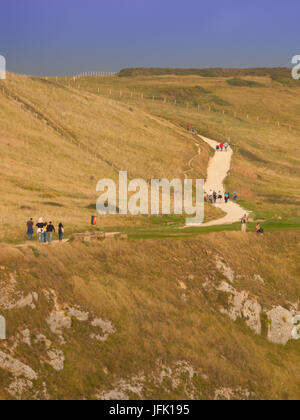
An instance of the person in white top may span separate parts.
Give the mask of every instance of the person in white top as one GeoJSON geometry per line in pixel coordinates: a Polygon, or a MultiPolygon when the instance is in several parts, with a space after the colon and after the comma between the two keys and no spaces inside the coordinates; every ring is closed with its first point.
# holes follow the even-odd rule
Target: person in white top
{"type": "Polygon", "coordinates": [[[242,217],[241,222],[242,228],[242,232],[245,233],[247,232],[247,228],[248,218],[246,214],[242,217]]]}

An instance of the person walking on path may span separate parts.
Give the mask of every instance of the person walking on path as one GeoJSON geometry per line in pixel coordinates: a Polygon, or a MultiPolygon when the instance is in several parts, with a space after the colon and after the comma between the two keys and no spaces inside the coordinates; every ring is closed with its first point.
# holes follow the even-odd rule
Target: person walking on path
{"type": "Polygon", "coordinates": [[[245,233],[247,232],[247,228],[248,218],[246,214],[242,217],[241,221],[242,227],[242,232],[245,233]]]}
{"type": "Polygon", "coordinates": [[[229,145],[228,142],[225,142],[224,146],[225,148],[226,153],[228,150],[229,145]]]}
{"type": "Polygon", "coordinates": [[[54,231],[55,233],[55,228],[52,223],[53,222],[49,222],[49,224],[48,224],[46,229],[47,231],[47,242],[50,243],[52,242],[53,236],[54,231]]]}
{"type": "Polygon", "coordinates": [[[62,242],[64,233],[64,227],[62,223],[60,223],[58,229],[59,241],[62,242]]]}
{"type": "Polygon", "coordinates": [[[38,237],[38,241],[42,243],[43,241],[44,235],[43,237],[44,233],[44,223],[43,218],[40,218],[37,224],[36,223],[38,237]]]}
{"type": "Polygon", "coordinates": [[[215,190],[213,193],[213,198],[214,204],[216,204],[217,198],[217,194],[215,190]]]}
{"type": "Polygon", "coordinates": [[[220,190],[218,193],[218,198],[221,202],[223,198],[222,192],[220,190]]]}
{"type": "Polygon", "coordinates": [[[229,200],[230,197],[228,192],[225,192],[224,196],[225,200],[226,205],[227,204],[229,200]]]}
{"type": "Polygon", "coordinates": [[[233,200],[236,201],[237,201],[238,196],[236,192],[234,192],[233,195],[233,200]]]}
{"type": "Polygon", "coordinates": [[[29,241],[32,241],[33,239],[33,235],[34,231],[33,226],[34,228],[34,223],[32,218],[30,218],[30,219],[27,223],[27,237],[29,241]]]}
{"type": "Polygon", "coordinates": [[[221,141],[220,145],[220,149],[222,153],[224,149],[224,145],[221,141]]]}

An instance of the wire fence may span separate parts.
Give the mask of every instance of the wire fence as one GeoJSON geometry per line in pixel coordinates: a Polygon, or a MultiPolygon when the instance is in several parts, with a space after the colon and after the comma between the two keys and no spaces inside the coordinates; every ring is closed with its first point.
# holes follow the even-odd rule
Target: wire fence
{"type": "MultiPolygon", "coordinates": [[[[106,72],[86,72],[74,76],[58,77],[55,78],[57,84],[66,86],[69,88],[83,89],[86,87],[88,92],[94,93],[117,100],[130,100],[156,103],[175,107],[189,111],[195,111],[199,113],[214,113],[222,117],[231,117],[237,120],[250,123],[263,124],[279,128],[285,128],[290,132],[300,131],[300,127],[294,122],[283,121],[276,118],[263,116],[258,113],[256,114],[229,109],[212,102],[207,104],[197,103],[196,100],[185,101],[174,99],[161,95],[152,95],[144,92],[133,90],[134,91],[109,88],[104,89],[100,87],[96,88],[96,91],[92,90],[87,86],[85,86],[85,82],[87,82],[89,77],[97,78],[116,78],[118,73],[106,72]]],[[[7,91],[2,83],[2,92],[7,94],[7,91]]],[[[60,131],[56,126],[55,131],[60,131]]],[[[88,149],[88,146],[82,147],[88,149]]],[[[0,93],[1,91],[1,83],[0,85],[0,93]]],[[[18,100],[20,98],[14,98],[18,100]]],[[[48,80],[47,76],[45,79],[48,80]]],[[[39,117],[38,113],[36,116],[39,117]]]]}
{"type": "MultiPolygon", "coordinates": [[[[229,116],[240,121],[266,124],[278,128],[285,128],[290,132],[300,130],[300,127],[294,122],[284,122],[277,119],[256,114],[252,114],[242,111],[227,109],[214,103],[204,104],[200,104],[195,101],[196,100],[183,102],[185,101],[175,99],[171,99],[166,96],[149,94],[139,91],[118,90],[110,88],[109,89],[105,89],[98,87],[96,91],[92,90],[91,91],[87,85],[87,91],[117,100],[131,99],[137,101],[151,101],[154,103],[164,104],[187,110],[188,111],[195,111],[201,113],[215,113],[222,117],[229,116]]],[[[84,80],[80,84],[80,80],[94,75],[91,73],[64,79],[68,88],[84,89],[86,80],[84,80]]],[[[110,77],[116,76],[116,73],[110,73],[110,77]]],[[[99,72],[98,77],[106,77],[99,72]]]]}
{"type": "Polygon", "coordinates": [[[104,91],[98,88],[97,93],[107,97],[117,100],[131,99],[137,101],[151,101],[154,103],[164,104],[169,106],[173,106],[177,108],[185,109],[187,111],[195,111],[199,113],[215,113],[222,117],[229,116],[237,120],[246,122],[259,124],[260,123],[269,125],[278,128],[287,128],[289,132],[300,130],[300,126],[298,126],[293,122],[287,122],[279,121],[278,119],[269,117],[269,119],[258,114],[256,115],[236,110],[226,109],[215,104],[199,104],[194,101],[184,102],[176,100],[170,100],[169,98],[161,96],[149,95],[140,92],[114,91],[110,89],[104,91]]]}

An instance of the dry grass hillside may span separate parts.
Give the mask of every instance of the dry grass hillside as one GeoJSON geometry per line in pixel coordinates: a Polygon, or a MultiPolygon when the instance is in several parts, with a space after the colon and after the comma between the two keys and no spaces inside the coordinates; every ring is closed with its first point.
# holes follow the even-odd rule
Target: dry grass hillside
{"type": "Polygon", "coordinates": [[[287,218],[299,221],[300,185],[300,148],[299,144],[300,120],[297,110],[300,104],[300,83],[292,81],[289,69],[252,69],[243,71],[215,69],[193,71],[191,70],[141,69],[121,72],[121,77],[104,78],[86,77],[75,80],[68,78],[57,79],[59,84],[72,86],[82,92],[90,92],[100,96],[112,97],[121,102],[135,105],[137,109],[141,109],[170,121],[180,127],[185,127],[188,123],[198,129],[200,133],[212,138],[230,141],[235,150],[235,154],[231,172],[227,180],[228,190],[238,192],[241,201],[245,206],[253,211],[258,219],[287,218]]]}
{"type": "MultiPolygon", "coordinates": [[[[34,217],[35,221],[41,216],[56,223],[61,221],[66,225],[68,232],[88,230],[91,215],[95,213],[95,206],[97,197],[96,186],[98,179],[107,178],[118,179],[118,170],[127,170],[131,179],[141,177],[147,180],[154,177],[183,178],[190,159],[198,152],[192,140],[184,131],[171,123],[115,100],[68,88],[44,79],[13,75],[9,74],[7,81],[1,81],[0,92],[1,193],[2,201],[0,208],[0,239],[13,242],[24,240],[24,224],[29,217],[34,217]]],[[[209,154],[206,146],[202,145],[201,159],[195,159],[193,163],[194,175],[201,177],[205,175],[209,154]]],[[[106,217],[101,220],[101,226],[151,223],[145,219],[129,218],[119,219],[106,217]]],[[[207,208],[206,216],[210,218],[219,213],[214,208],[207,208]]]]}
{"type": "MultiPolygon", "coordinates": [[[[123,72],[122,77],[101,78],[97,77],[45,79],[12,75],[0,83],[1,204],[0,210],[0,312],[7,320],[7,340],[0,342],[0,399],[300,399],[300,342],[292,339],[293,317],[300,312],[299,220],[300,186],[299,162],[300,158],[299,140],[300,118],[296,111],[299,104],[299,88],[297,84],[289,84],[283,69],[271,74],[265,71],[252,74],[215,71],[201,74],[147,74],[143,71],[123,72]],[[194,126],[201,134],[217,139],[230,139],[235,152],[227,187],[238,192],[240,202],[254,212],[249,231],[254,229],[256,219],[264,219],[265,235],[239,233],[240,223],[225,227],[178,229],[184,222],[183,217],[101,217],[97,229],[121,231],[124,235],[89,242],[71,233],[89,231],[90,217],[95,211],[97,181],[102,178],[117,178],[118,170],[128,170],[130,178],[179,177],[204,177],[212,151],[199,139],[186,132],[186,124],[194,126]],[[41,216],[56,223],[62,221],[71,240],[65,244],[40,245],[33,243],[19,246],[16,242],[24,242],[25,222],[30,217],[36,219],[41,216]],[[194,141],[200,142],[200,156],[194,141]]],[[[220,216],[214,207],[206,206],[206,219],[220,216]]]]}
{"type": "Polygon", "coordinates": [[[17,249],[2,244],[0,255],[1,292],[0,311],[7,318],[8,340],[0,343],[0,398],[42,399],[139,399],[144,398],[171,399],[299,399],[300,352],[299,341],[291,340],[292,316],[299,311],[300,296],[299,277],[300,272],[299,251],[300,238],[298,233],[272,233],[263,237],[252,234],[246,235],[236,232],[210,234],[189,240],[166,240],[132,241],[110,240],[91,244],[75,242],[63,246],[22,248],[17,249]]]}

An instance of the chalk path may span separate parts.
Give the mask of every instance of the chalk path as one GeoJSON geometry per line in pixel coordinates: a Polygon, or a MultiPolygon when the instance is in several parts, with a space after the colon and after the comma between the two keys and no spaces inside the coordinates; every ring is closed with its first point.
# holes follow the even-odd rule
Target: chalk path
{"type": "MultiPolygon", "coordinates": [[[[224,182],[230,170],[233,153],[232,149],[230,147],[227,152],[216,152],[208,164],[207,177],[205,184],[205,191],[208,192],[212,190],[217,192],[221,191],[223,196],[225,191],[224,186],[224,182]]],[[[221,209],[226,215],[218,220],[213,220],[209,222],[200,224],[189,224],[185,227],[204,227],[231,224],[239,221],[246,213],[247,217],[250,213],[235,202],[231,200],[226,204],[223,199],[222,202],[217,202],[214,206],[221,209]]],[[[192,157],[188,163],[188,169],[184,173],[185,178],[188,179],[188,174],[192,169],[192,163],[201,153],[201,149],[198,142],[193,139],[194,144],[197,148],[197,154],[192,157]]],[[[198,137],[216,151],[217,142],[200,135],[198,137]]],[[[117,236],[120,232],[108,232],[104,234],[106,238],[117,236]]],[[[61,242],[54,240],[51,244],[55,245],[68,243],[69,239],[65,239],[61,242]]],[[[18,247],[27,247],[33,244],[35,242],[27,242],[27,243],[15,246],[18,247]]]]}
{"type": "MultiPolygon", "coordinates": [[[[217,142],[200,135],[198,137],[216,151],[208,166],[207,177],[205,184],[205,192],[212,190],[218,193],[220,190],[224,198],[225,187],[224,189],[224,182],[230,170],[233,155],[233,151],[230,147],[227,152],[217,152],[216,150],[217,142]]],[[[226,204],[223,199],[222,202],[217,202],[214,206],[221,209],[226,215],[220,219],[200,224],[188,224],[187,227],[204,227],[231,224],[241,220],[244,215],[249,215],[248,211],[244,209],[234,201],[231,200],[226,204]]]]}

